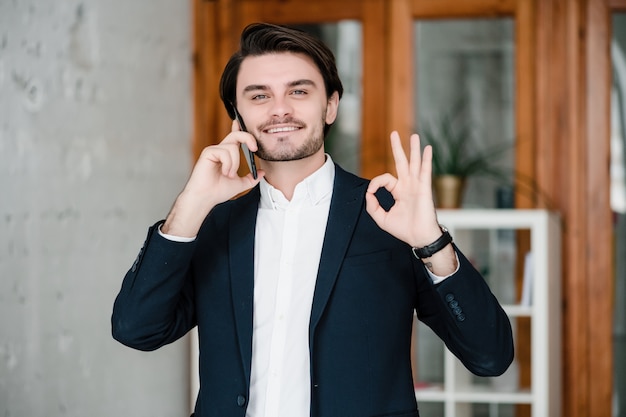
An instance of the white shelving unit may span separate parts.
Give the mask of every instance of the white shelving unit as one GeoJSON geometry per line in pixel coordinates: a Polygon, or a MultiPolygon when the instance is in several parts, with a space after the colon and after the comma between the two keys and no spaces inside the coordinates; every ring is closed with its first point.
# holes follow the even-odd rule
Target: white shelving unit
{"type": "MultiPolygon", "coordinates": [[[[559,217],[555,214],[544,210],[465,210],[438,210],[439,221],[449,229],[457,245],[470,260],[476,263],[509,316],[514,327],[519,318],[526,317],[530,319],[531,339],[528,345],[531,351],[531,388],[518,389],[516,361],[503,376],[495,378],[480,378],[472,375],[443,345],[430,345],[444,349],[441,376],[443,381],[421,384],[416,390],[416,397],[421,408],[434,407],[445,417],[498,417],[513,416],[512,409],[514,404],[530,404],[532,417],[560,417],[561,408],[561,339],[560,250],[561,234],[559,217]],[[517,253],[514,236],[516,230],[529,230],[532,262],[525,265],[530,278],[530,302],[524,305],[515,304],[513,295],[514,264],[517,253]],[[508,273],[502,273],[507,262],[511,264],[508,273]]],[[[418,359],[417,367],[433,365],[428,358],[422,365],[418,359]]]]}

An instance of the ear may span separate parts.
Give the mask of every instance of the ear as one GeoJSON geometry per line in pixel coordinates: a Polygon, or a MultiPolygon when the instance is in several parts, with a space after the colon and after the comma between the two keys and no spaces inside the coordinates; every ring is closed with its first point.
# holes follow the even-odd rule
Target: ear
{"type": "Polygon", "coordinates": [[[326,116],[325,121],[327,125],[331,125],[335,120],[337,116],[339,101],[339,94],[335,91],[329,98],[327,102],[326,116]]]}

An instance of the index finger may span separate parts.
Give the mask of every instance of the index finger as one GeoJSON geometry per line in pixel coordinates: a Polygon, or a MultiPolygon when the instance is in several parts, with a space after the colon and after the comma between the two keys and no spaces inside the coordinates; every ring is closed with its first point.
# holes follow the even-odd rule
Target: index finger
{"type": "Polygon", "coordinates": [[[410,138],[410,171],[411,175],[416,176],[420,174],[423,161],[421,151],[421,147],[419,135],[413,133],[410,138]]]}
{"type": "Polygon", "coordinates": [[[231,122],[231,134],[236,133],[238,134],[234,135],[229,135],[222,141],[226,143],[231,142],[236,142],[241,145],[244,144],[253,152],[255,152],[259,149],[255,137],[251,134],[245,130],[241,130],[240,126],[236,119],[231,122]],[[233,140],[228,139],[232,136],[233,140]]]}

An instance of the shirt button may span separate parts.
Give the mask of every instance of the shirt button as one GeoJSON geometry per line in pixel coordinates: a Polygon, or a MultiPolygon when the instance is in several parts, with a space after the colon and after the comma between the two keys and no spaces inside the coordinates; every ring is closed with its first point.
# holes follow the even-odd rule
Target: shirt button
{"type": "Polygon", "coordinates": [[[243,407],[246,403],[246,397],[243,395],[238,395],[237,398],[237,405],[241,407],[243,407]]]}

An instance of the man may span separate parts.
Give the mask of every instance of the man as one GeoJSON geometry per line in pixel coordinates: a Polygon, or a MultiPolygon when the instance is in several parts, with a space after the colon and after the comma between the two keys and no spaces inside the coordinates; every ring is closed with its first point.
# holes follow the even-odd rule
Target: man
{"type": "Polygon", "coordinates": [[[481,375],[497,375],[504,372],[514,357],[510,322],[484,281],[452,243],[449,234],[438,224],[431,191],[431,148],[427,146],[422,154],[418,135],[411,136],[408,158],[395,131],[390,138],[398,177],[383,173],[369,182],[341,170],[324,151],[324,136],[336,118],[342,89],[332,54],[320,41],[300,31],[267,24],[253,24],[242,32],[241,48],[227,64],[220,85],[221,97],[233,120],[236,106],[250,133],[242,131],[237,121],[221,143],[204,148],[188,181],[165,220],[151,227],[143,249],[125,278],[113,309],[112,324],[114,337],[128,346],[149,351],[176,340],[198,325],[200,355],[200,389],[195,410],[196,417],[327,417],[418,416],[410,363],[411,330],[414,312],[429,325],[472,372],[481,375]],[[238,177],[241,143],[256,153],[261,165],[257,176],[238,177]],[[251,188],[243,197],[232,198],[251,188]]]}

